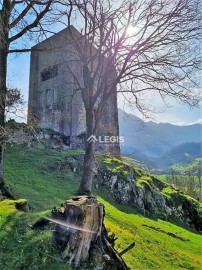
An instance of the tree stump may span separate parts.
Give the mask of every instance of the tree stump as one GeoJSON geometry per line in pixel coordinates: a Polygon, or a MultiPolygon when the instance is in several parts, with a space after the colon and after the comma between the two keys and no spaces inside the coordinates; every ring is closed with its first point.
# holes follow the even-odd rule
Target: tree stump
{"type": "Polygon", "coordinates": [[[107,231],[104,226],[103,222],[104,218],[104,206],[98,202],[96,198],[92,196],[76,196],[66,201],[57,211],[55,207],[52,211],[52,217],[50,220],[55,223],[54,238],[57,244],[59,244],[62,249],[62,258],[80,269],[82,264],[82,269],[95,269],[120,270],[129,269],[123,260],[108,241],[107,231]]]}

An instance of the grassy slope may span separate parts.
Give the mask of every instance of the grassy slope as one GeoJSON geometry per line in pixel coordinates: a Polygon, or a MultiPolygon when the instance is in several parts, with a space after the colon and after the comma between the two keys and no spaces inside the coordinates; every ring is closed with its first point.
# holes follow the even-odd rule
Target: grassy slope
{"type": "Polygon", "coordinates": [[[37,221],[41,217],[48,214],[49,211],[37,213],[24,213],[16,210],[15,201],[6,200],[0,203],[0,269],[5,270],[15,270],[19,269],[22,270],[27,269],[34,270],[32,269],[40,270],[50,269],[48,270],[65,269],[67,270],[71,268],[60,261],[59,257],[59,251],[54,248],[54,245],[52,245],[52,232],[48,230],[41,231],[33,230],[31,229],[30,225],[37,221]]]}
{"type": "MultiPolygon", "coordinates": [[[[46,232],[38,234],[34,232],[26,225],[33,222],[38,216],[43,214],[36,213],[36,211],[43,211],[57,206],[66,198],[74,193],[78,186],[80,175],[74,174],[69,170],[59,170],[60,164],[66,156],[77,156],[81,154],[77,151],[65,151],[59,152],[41,149],[27,149],[23,150],[14,146],[12,149],[7,149],[6,162],[6,180],[8,184],[12,186],[18,196],[27,199],[34,213],[23,214],[16,211],[13,205],[6,206],[4,202],[0,204],[0,227],[2,226],[0,236],[3,244],[0,248],[0,257],[9,258],[9,265],[5,266],[5,259],[0,264],[0,269],[63,269],[64,265],[53,257],[54,252],[51,248],[50,241],[50,233],[46,232]],[[34,261],[31,268],[24,267],[28,262],[34,261]],[[33,257],[29,253],[29,249],[33,249],[33,257]],[[14,239],[15,244],[11,245],[12,239],[14,239]],[[19,238],[21,242],[17,240],[19,238]]],[[[106,224],[111,230],[117,234],[118,238],[116,245],[120,251],[132,242],[136,241],[136,247],[124,255],[124,258],[131,269],[145,270],[168,269],[172,270],[177,269],[201,269],[200,261],[201,243],[201,236],[165,221],[146,218],[138,214],[130,207],[118,205],[112,200],[110,195],[105,191],[99,190],[99,200],[104,203],[106,208],[106,224]],[[141,225],[146,224],[158,228],[160,228],[166,232],[172,232],[191,241],[185,242],[174,238],[164,233],[153,230],[141,225]]]]}
{"type": "Polygon", "coordinates": [[[17,146],[12,148],[8,147],[6,151],[7,152],[5,166],[6,183],[12,188],[17,196],[27,199],[32,210],[42,210],[51,209],[55,206],[59,205],[61,201],[65,199],[76,191],[78,187],[79,179],[80,179],[78,175],[74,174],[69,170],[64,171],[59,169],[61,162],[64,162],[64,158],[72,155],[76,156],[82,153],[78,151],[69,151],[57,152],[57,151],[40,148],[35,149],[33,148],[24,148],[17,146]]]}
{"type": "Polygon", "coordinates": [[[182,173],[190,172],[192,173],[196,173],[197,175],[198,170],[202,165],[202,157],[198,158],[197,158],[193,160],[193,161],[186,165],[182,166],[179,165],[179,167],[177,164],[172,166],[172,170],[173,169],[182,173]]]}
{"type": "MultiPolygon", "coordinates": [[[[159,175],[154,175],[155,177],[161,180],[166,181],[166,178],[169,176],[173,176],[170,174],[157,174],[159,175]]],[[[179,178],[183,180],[187,180],[188,176],[186,175],[177,174],[173,174],[174,178],[176,176],[179,178]]],[[[198,182],[198,177],[196,176],[194,176],[194,180],[198,182]]]]}

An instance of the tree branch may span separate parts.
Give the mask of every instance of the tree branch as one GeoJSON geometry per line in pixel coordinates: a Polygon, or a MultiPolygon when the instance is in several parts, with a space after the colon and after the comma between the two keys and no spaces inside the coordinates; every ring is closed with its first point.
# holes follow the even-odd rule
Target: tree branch
{"type": "Polygon", "coordinates": [[[46,6],[43,11],[42,11],[39,13],[34,21],[23,29],[18,33],[10,38],[9,39],[9,43],[10,43],[16,40],[21,37],[26,33],[33,28],[37,27],[40,21],[45,15],[48,12],[51,5],[53,1],[54,0],[49,0],[46,6]]]}

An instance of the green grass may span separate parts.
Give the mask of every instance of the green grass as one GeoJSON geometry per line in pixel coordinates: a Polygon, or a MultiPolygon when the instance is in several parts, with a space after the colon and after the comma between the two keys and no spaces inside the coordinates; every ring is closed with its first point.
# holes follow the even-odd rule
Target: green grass
{"type": "Polygon", "coordinates": [[[202,189],[201,191],[199,180],[197,176],[188,175],[174,174],[163,174],[161,175],[153,175],[157,178],[170,184],[171,184],[177,188],[181,190],[180,191],[184,192],[184,193],[193,197],[201,202],[202,200],[202,189]]]}
{"type": "Polygon", "coordinates": [[[39,231],[31,229],[30,225],[37,221],[41,217],[47,215],[49,211],[38,213],[25,213],[18,211],[15,206],[18,201],[5,200],[0,203],[0,238],[1,242],[0,249],[0,269],[4,270],[27,269],[34,270],[32,269],[40,270],[51,269],[49,270],[62,269],[70,269],[70,267],[60,260],[60,255],[58,251],[53,244],[52,239],[52,232],[49,230],[39,231]]]}
{"type": "Polygon", "coordinates": [[[201,169],[202,163],[202,157],[198,158],[197,158],[190,163],[183,166],[177,164],[172,166],[171,168],[174,170],[178,171],[182,173],[190,172],[193,173],[195,172],[197,174],[198,171],[200,167],[201,169]]]}
{"type": "Polygon", "coordinates": [[[116,232],[118,239],[116,243],[116,247],[120,251],[127,247],[131,242],[135,241],[136,245],[134,249],[124,255],[123,257],[131,269],[138,269],[142,270],[151,269],[171,270],[184,269],[201,269],[202,265],[200,264],[201,250],[201,237],[198,235],[168,222],[157,219],[156,221],[137,214],[129,207],[125,206],[119,207],[110,200],[110,196],[106,199],[100,199],[101,202],[105,204],[106,210],[106,220],[105,222],[106,226],[110,228],[111,232],[116,232]],[[157,228],[159,228],[166,232],[171,232],[190,241],[185,242],[158,231],[153,230],[142,225],[145,224],[157,228]]]}
{"type": "MultiPolygon", "coordinates": [[[[156,177],[161,180],[166,181],[167,181],[167,178],[170,177],[171,179],[172,175],[170,174],[160,174],[158,175],[153,175],[156,177]]],[[[173,177],[177,177],[181,179],[181,181],[186,181],[188,177],[188,175],[174,174],[173,173],[173,177]]],[[[191,176],[194,177],[194,181],[198,182],[198,177],[196,176],[191,176]]]]}
{"type": "MultiPolygon", "coordinates": [[[[59,259],[58,250],[55,251],[51,239],[51,231],[46,231],[40,232],[31,230],[29,225],[42,216],[48,213],[43,211],[57,206],[76,191],[78,187],[80,178],[80,172],[74,173],[68,168],[62,167],[65,159],[74,157],[74,161],[81,163],[81,152],[74,150],[68,150],[59,152],[41,148],[28,148],[24,149],[20,146],[8,147],[6,151],[6,161],[5,165],[6,183],[10,185],[15,193],[18,197],[27,199],[31,209],[31,213],[23,213],[16,210],[14,202],[8,201],[0,202],[0,269],[6,270],[29,269],[69,269],[59,259]]],[[[104,189],[95,190],[99,199],[106,207],[106,214],[105,223],[111,232],[115,232],[118,237],[116,242],[116,246],[120,252],[135,240],[136,246],[123,256],[127,264],[133,270],[175,270],[179,269],[198,270],[202,268],[200,260],[202,244],[202,240],[201,236],[191,231],[168,222],[158,219],[151,219],[140,215],[131,207],[122,205],[115,203],[110,194],[104,189]],[[165,232],[171,232],[190,241],[185,242],[170,236],[165,233],[143,226],[145,224],[157,228],[159,228],[165,232]]],[[[112,166],[113,170],[117,171],[115,163],[120,167],[121,163],[115,159],[113,163],[107,158],[105,166],[112,166]]],[[[144,181],[149,180],[145,178],[144,181]]]]}
{"type": "Polygon", "coordinates": [[[64,163],[66,158],[73,157],[81,159],[82,152],[74,150],[64,151],[60,152],[52,150],[40,148],[23,148],[20,145],[12,147],[8,146],[6,150],[5,171],[6,182],[12,189],[16,196],[26,198],[32,210],[43,210],[53,208],[53,206],[58,205],[69,196],[74,194],[78,188],[80,176],[71,172],[69,169],[59,169],[64,163]]]}

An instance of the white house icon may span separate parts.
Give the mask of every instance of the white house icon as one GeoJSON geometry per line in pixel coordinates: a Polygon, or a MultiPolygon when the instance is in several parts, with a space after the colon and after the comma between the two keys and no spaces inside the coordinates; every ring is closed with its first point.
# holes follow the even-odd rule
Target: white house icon
{"type": "Polygon", "coordinates": [[[93,142],[94,144],[97,140],[97,139],[95,135],[91,135],[87,140],[89,143],[93,142]]]}

